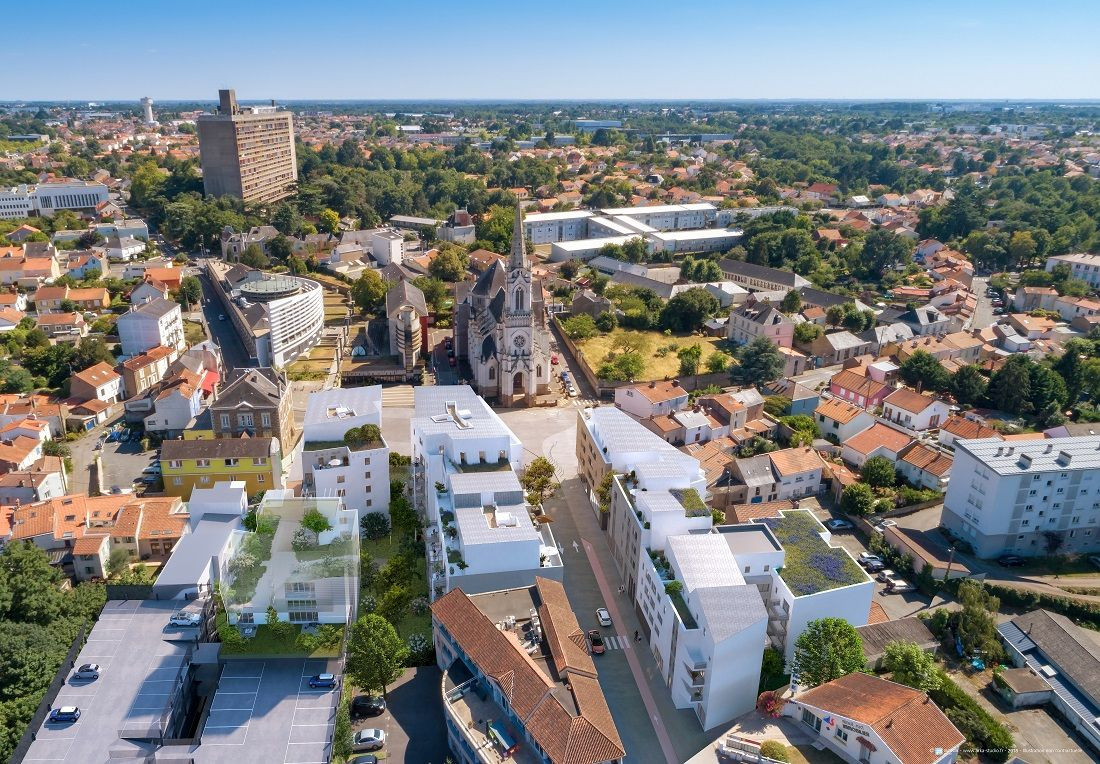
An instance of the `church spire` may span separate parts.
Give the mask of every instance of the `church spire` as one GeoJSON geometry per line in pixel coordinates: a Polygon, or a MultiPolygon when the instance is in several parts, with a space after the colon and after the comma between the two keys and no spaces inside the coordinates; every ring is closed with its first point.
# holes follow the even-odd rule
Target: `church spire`
{"type": "Polygon", "coordinates": [[[511,243],[511,248],[509,260],[509,270],[528,269],[528,263],[525,242],[525,236],[523,224],[523,214],[520,204],[517,202],[515,210],[515,217],[514,226],[511,243]]]}

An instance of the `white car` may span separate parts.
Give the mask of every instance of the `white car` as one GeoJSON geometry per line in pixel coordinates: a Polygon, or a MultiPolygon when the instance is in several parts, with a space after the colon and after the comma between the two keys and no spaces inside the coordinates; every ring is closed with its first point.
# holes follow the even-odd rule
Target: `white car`
{"type": "Polygon", "coordinates": [[[192,612],[178,611],[170,619],[169,623],[171,626],[188,627],[195,627],[201,624],[202,620],[201,614],[192,612]]]}
{"type": "Polygon", "coordinates": [[[596,613],[597,620],[600,626],[608,627],[612,625],[612,619],[609,611],[605,608],[597,608],[596,613]]]}
{"type": "Polygon", "coordinates": [[[370,728],[358,731],[354,734],[353,743],[353,752],[359,752],[374,751],[383,748],[386,740],[386,736],[383,730],[375,728],[370,728]]]}
{"type": "Polygon", "coordinates": [[[910,583],[899,577],[892,577],[887,581],[886,589],[888,593],[906,593],[915,591],[915,587],[910,583]]]}

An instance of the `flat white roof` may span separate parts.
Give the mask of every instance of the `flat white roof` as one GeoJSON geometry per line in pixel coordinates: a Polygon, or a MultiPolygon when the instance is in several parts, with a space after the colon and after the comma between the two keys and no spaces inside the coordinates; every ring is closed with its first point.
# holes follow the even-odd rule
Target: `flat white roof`
{"type": "Polygon", "coordinates": [[[1037,436],[1035,440],[1017,441],[1004,441],[999,438],[963,439],[954,441],[955,449],[966,451],[985,466],[1002,475],[1089,469],[1100,469],[1100,436],[1084,436],[1048,439],[1037,436]]]}
{"type": "Polygon", "coordinates": [[[594,213],[588,210],[572,210],[566,211],[540,213],[534,213],[524,216],[524,223],[552,222],[550,221],[577,219],[592,217],[594,213]]]}
{"type": "Polygon", "coordinates": [[[694,203],[681,205],[657,205],[602,209],[601,212],[606,215],[624,215],[657,214],[675,212],[687,212],[713,210],[718,209],[711,203],[694,203]]]}
{"type": "Polygon", "coordinates": [[[627,236],[616,236],[590,239],[586,239],[564,242],[554,242],[553,247],[569,252],[597,250],[608,244],[622,245],[634,238],[640,238],[641,234],[634,234],[627,236]]]}
{"type": "Polygon", "coordinates": [[[700,239],[716,239],[740,237],[744,233],[739,229],[688,229],[663,232],[654,232],[649,235],[653,238],[664,241],[676,241],[700,239]]]}
{"type": "Polygon", "coordinates": [[[614,220],[624,227],[631,230],[637,231],[641,233],[653,233],[656,229],[639,220],[636,220],[628,216],[618,216],[614,220]]]}
{"type": "Polygon", "coordinates": [[[595,216],[589,219],[589,224],[599,224],[609,229],[614,232],[625,235],[629,235],[636,232],[622,223],[616,220],[601,216],[595,216]]]}

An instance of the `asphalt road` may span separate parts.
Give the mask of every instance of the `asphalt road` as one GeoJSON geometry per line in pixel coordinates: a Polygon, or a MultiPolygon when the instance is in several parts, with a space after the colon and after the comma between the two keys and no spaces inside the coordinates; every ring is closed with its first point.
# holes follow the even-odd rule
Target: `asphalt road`
{"type": "Polygon", "coordinates": [[[221,349],[226,370],[257,366],[256,362],[250,358],[231,321],[218,319],[223,314],[224,308],[216,296],[215,288],[205,273],[200,273],[198,277],[202,286],[203,294],[203,303],[202,310],[208,333],[221,349]]]}

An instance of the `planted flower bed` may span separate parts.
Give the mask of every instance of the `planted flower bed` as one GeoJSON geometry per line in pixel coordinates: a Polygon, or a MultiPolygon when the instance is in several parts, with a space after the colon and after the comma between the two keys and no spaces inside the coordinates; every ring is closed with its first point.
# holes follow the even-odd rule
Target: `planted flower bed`
{"type": "Polygon", "coordinates": [[[767,518],[760,521],[770,528],[784,549],[785,559],[783,568],[779,570],[780,576],[796,596],[802,596],[860,583],[868,580],[866,574],[843,549],[831,547],[821,537],[822,525],[807,511],[793,511],[784,513],[780,518],[767,518]]]}

